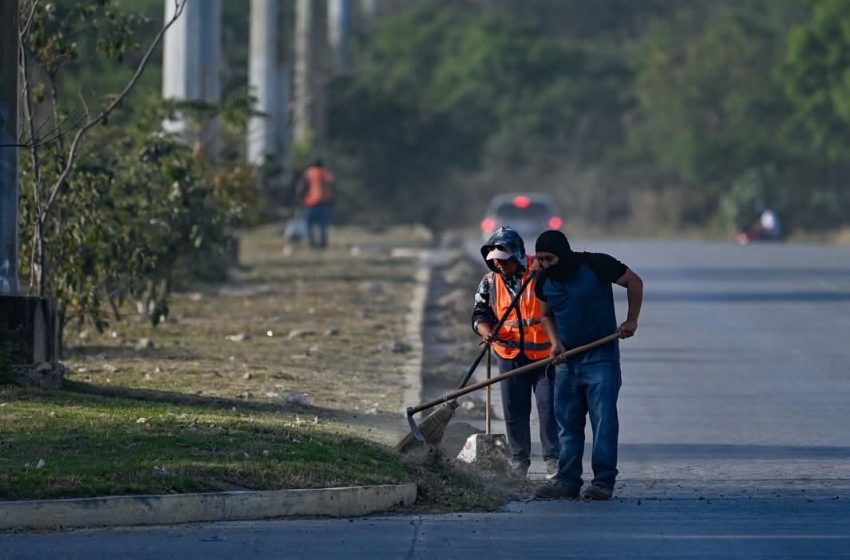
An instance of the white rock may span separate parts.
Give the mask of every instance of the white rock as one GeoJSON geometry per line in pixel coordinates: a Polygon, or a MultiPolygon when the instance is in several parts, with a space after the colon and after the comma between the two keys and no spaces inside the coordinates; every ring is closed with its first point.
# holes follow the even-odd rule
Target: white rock
{"type": "Polygon", "coordinates": [[[310,397],[308,393],[291,393],[283,396],[283,403],[291,405],[310,406],[310,397]]]}
{"type": "Polygon", "coordinates": [[[149,338],[142,338],[137,341],[135,348],[138,350],[143,350],[156,348],[154,342],[149,338]]]}

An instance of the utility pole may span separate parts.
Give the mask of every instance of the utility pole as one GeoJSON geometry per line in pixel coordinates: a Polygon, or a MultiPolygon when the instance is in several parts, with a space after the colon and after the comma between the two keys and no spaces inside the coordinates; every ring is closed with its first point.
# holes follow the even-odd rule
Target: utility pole
{"type": "Polygon", "coordinates": [[[18,181],[18,132],[17,122],[19,94],[18,86],[18,0],[1,0],[0,5],[0,144],[6,147],[0,147],[0,295],[12,295],[18,292],[18,210],[19,206],[18,181]]]}
{"type": "MultiPolygon", "coordinates": [[[[181,16],[165,34],[163,49],[163,97],[167,99],[216,103],[220,101],[220,42],[221,8],[220,0],[188,0],[181,16]]],[[[189,142],[199,142],[202,149],[214,156],[217,152],[217,122],[213,120],[198,127],[193,126],[185,117],[179,116],[175,119],[166,121],[163,125],[167,131],[179,133],[189,142]]],[[[175,0],[165,0],[165,15],[166,21],[172,18],[176,8],[175,0]]]]}
{"type": "Polygon", "coordinates": [[[255,166],[260,166],[265,162],[267,157],[279,156],[278,150],[283,148],[283,144],[278,144],[279,136],[277,132],[281,125],[279,118],[286,105],[282,105],[279,72],[281,68],[278,59],[278,0],[251,0],[250,11],[249,89],[256,98],[255,110],[263,115],[252,116],[248,124],[247,153],[248,161],[255,166]]]}
{"type": "MultiPolygon", "coordinates": [[[[29,385],[33,384],[54,388],[61,386],[61,375],[52,367],[59,356],[61,347],[57,329],[55,303],[52,299],[18,294],[18,224],[19,201],[18,178],[18,113],[20,94],[18,86],[19,68],[19,25],[18,0],[0,0],[0,147],[0,188],[0,340],[13,368],[11,378],[14,383],[29,385]]],[[[33,137],[30,142],[38,141],[33,137]]]]}
{"type": "Polygon", "coordinates": [[[295,73],[293,119],[293,139],[300,149],[304,149],[307,142],[315,142],[315,135],[313,114],[315,103],[315,56],[313,27],[314,23],[314,0],[297,0],[295,8],[294,67],[295,73]]]}
{"type": "Polygon", "coordinates": [[[352,5],[352,0],[328,0],[328,41],[332,55],[333,66],[336,73],[345,73],[351,70],[352,5]]]}

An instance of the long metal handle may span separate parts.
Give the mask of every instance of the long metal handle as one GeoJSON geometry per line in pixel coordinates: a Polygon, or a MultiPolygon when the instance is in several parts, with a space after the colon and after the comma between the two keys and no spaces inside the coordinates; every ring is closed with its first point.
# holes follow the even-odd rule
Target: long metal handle
{"type": "MultiPolygon", "coordinates": [[[[491,386],[488,385],[486,390],[485,407],[485,433],[489,435],[491,432],[491,386]]],[[[488,352],[487,356],[486,371],[486,378],[487,380],[491,379],[491,364],[492,352],[488,352]]]]}
{"type": "MultiPolygon", "coordinates": [[[[504,380],[510,378],[520,375],[552,362],[556,358],[551,357],[533,362],[487,380],[471,385],[462,388],[444,395],[438,398],[407,409],[407,414],[409,418],[414,414],[433,407],[453,400],[459,397],[504,380]]],[[[565,359],[590,349],[610,342],[619,338],[619,333],[612,333],[612,334],[597,340],[575,348],[566,351],[558,356],[559,359],[565,359]]]]}

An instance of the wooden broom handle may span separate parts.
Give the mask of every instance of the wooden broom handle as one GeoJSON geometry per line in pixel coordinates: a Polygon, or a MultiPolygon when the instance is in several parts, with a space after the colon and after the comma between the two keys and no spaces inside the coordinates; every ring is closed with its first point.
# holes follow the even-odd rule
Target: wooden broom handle
{"type": "MultiPolygon", "coordinates": [[[[491,378],[446,394],[438,398],[408,409],[408,414],[411,415],[447,402],[482,388],[525,373],[553,362],[555,357],[551,357],[533,362],[491,378]]],[[[610,342],[620,338],[619,331],[607,336],[578,347],[568,350],[556,357],[559,359],[565,359],[610,342]]]]}

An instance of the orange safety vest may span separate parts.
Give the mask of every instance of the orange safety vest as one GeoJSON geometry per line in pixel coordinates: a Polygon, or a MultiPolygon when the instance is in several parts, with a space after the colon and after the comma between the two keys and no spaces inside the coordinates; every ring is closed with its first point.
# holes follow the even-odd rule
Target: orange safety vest
{"type": "Polygon", "coordinates": [[[305,175],[307,182],[307,191],[304,198],[304,205],[312,207],[317,205],[331,202],[332,198],[331,182],[334,180],[334,176],[330,172],[323,168],[318,166],[312,166],[305,171],[305,175]]]}
{"type": "MultiPolygon", "coordinates": [[[[522,351],[529,360],[539,360],[549,357],[551,353],[551,344],[541,322],[541,303],[535,295],[535,280],[531,280],[517,303],[521,318],[517,317],[517,307],[512,308],[505,322],[498,332],[493,344],[494,351],[503,359],[513,359],[522,351]]],[[[500,274],[491,271],[489,278],[490,305],[497,318],[501,317],[510,305],[513,298],[500,274]]],[[[522,279],[523,283],[530,273],[531,258],[527,256],[528,262],[522,279]]]]}

